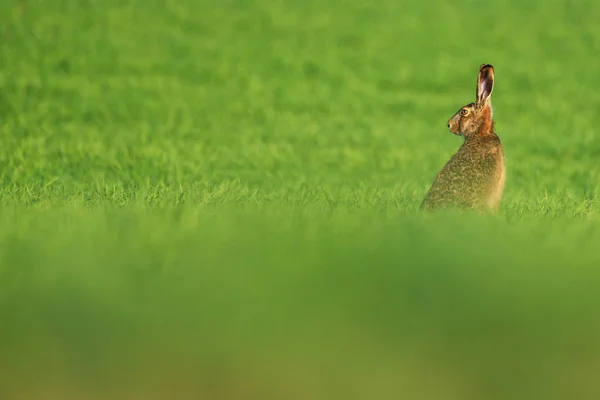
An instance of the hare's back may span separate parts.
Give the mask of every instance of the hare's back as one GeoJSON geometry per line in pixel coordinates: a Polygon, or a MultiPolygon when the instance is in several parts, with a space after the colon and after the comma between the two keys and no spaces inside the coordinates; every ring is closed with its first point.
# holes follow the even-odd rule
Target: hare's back
{"type": "Polygon", "coordinates": [[[465,142],[458,151],[448,162],[437,176],[423,203],[424,208],[433,208],[439,206],[456,206],[466,208],[477,206],[495,206],[501,195],[503,186],[504,166],[504,156],[502,146],[499,140],[471,141],[465,142]]]}

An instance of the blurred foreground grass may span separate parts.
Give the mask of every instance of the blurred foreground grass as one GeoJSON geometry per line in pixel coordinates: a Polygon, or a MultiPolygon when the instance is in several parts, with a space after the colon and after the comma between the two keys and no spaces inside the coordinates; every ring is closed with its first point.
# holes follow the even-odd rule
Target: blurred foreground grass
{"type": "Polygon", "coordinates": [[[595,398],[600,392],[595,372],[600,365],[600,269],[598,218],[574,221],[570,217],[540,218],[509,222],[502,218],[452,214],[425,216],[399,212],[345,212],[340,210],[255,207],[253,212],[222,204],[214,207],[184,206],[151,211],[144,207],[90,209],[69,207],[53,211],[5,207],[0,214],[0,355],[0,386],[5,398],[39,399],[128,398],[226,399],[305,398],[522,399],[595,398]]]}

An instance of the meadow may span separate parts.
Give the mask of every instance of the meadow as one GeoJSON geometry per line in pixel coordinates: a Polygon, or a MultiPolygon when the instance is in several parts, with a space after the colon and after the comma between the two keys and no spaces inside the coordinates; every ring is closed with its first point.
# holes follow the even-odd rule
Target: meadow
{"type": "Polygon", "coordinates": [[[420,2],[337,0],[4,0],[0,2],[0,398],[5,399],[469,399],[600,399],[600,142],[600,63],[600,3],[589,0],[424,1],[420,2]],[[453,211],[423,214],[417,210],[435,175],[462,142],[445,125],[459,107],[474,100],[477,69],[483,63],[493,64],[497,75],[492,101],[497,130],[506,151],[507,181],[503,202],[496,216],[453,211]]]}

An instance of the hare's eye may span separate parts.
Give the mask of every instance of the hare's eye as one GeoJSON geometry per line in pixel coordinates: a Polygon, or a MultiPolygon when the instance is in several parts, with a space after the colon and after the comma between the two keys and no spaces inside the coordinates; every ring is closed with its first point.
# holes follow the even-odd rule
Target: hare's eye
{"type": "Polygon", "coordinates": [[[465,109],[461,109],[460,111],[460,115],[463,116],[464,116],[468,115],[469,111],[470,110],[465,109]]]}

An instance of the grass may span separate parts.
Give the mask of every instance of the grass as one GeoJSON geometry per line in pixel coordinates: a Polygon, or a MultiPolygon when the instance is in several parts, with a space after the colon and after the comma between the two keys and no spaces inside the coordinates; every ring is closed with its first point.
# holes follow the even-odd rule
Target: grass
{"type": "Polygon", "coordinates": [[[366,2],[336,0],[172,1],[20,0],[0,3],[0,397],[10,399],[199,399],[269,398],[328,399],[598,399],[600,283],[600,149],[597,93],[600,7],[594,2],[491,1],[482,5],[469,0],[403,4],[390,0],[366,2]],[[497,130],[506,148],[508,179],[499,215],[483,216],[452,212],[426,216],[416,210],[436,173],[461,143],[446,130],[446,120],[462,105],[473,100],[478,66],[492,63],[497,73],[493,99],[497,130]]]}

